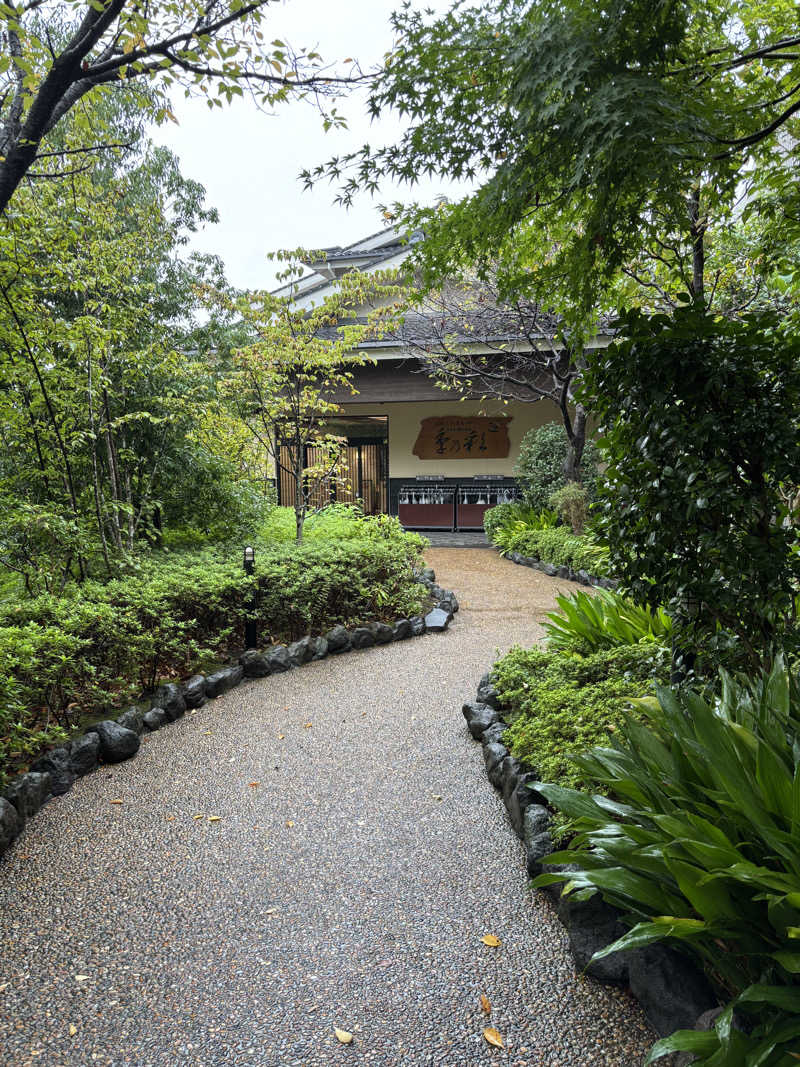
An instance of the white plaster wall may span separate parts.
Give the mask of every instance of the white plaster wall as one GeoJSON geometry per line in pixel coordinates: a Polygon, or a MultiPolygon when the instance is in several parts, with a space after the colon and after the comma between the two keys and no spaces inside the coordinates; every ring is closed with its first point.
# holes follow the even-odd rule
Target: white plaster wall
{"type": "Polygon", "coordinates": [[[479,474],[493,474],[511,476],[522,438],[528,430],[559,419],[559,409],[549,401],[542,400],[532,404],[469,401],[453,401],[404,403],[342,404],[345,413],[355,415],[377,415],[388,416],[389,438],[389,473],[391,478],[407,478],[419,475],[443,474],[447,477],[460,477],[479,474]],[[480,415],[495,416],[513,416],[509,426],[510,451],[507,458],[484,459],[478,458],[421,460],[412,453],[422,418],[447,415],[458,416],[480,415]]]}

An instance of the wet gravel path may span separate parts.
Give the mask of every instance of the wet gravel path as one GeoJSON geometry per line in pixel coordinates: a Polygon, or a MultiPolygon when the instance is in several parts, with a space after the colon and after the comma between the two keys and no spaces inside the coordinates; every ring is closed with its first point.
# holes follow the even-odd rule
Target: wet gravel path
{"type": "Polygon", "coordinates": [[[429,559],[443,585],[456,589],[463,608],[450,632],[314,663],[298,671],[246,684],[150,738],[134,761],[93,773],[44,809],[0,864],[0,1063],[62,1065],[258,1065],[284,1067],[338,1064],[547,1067],[624,1067],[638,1062],[652,1037],[630,996],[574,975],[562,931],[547,902],[527,888],[523,853],[485,776],[479,747],[469,740],[459,709],[498,652],[541,635],[536,619],[550,607],[559,583],[479,549],[430,549],[429,559]],[[493,1004],[490,1021],[503,1035],[509,1051],[492,1050],[480,1036],[487,1021],[478,1002],[483,992],[493,1004]],[[351,1045],[336,1043],[334,1025],[355,1034],[351,1045]],[[499,948],[485,947],[479,939],[490,932],[502,940],[499,948]]]}

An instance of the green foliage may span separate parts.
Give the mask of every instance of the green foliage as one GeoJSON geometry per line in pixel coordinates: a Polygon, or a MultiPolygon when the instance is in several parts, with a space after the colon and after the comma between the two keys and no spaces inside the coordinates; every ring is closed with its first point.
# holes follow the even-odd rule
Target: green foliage
{"type": "MultiPolygon", "coordinates": [[[[84,715],[128,699],[140,690],[152,688],[160,677],[182,674],[225,655],[230,647],[241,648],[245,620],[256,618],[262,644],[323,632],[333,625],[414,615],[425,607],[425,591],[414,579],[423,540],[415,535],[405,536],[396,521],[350,516],[350,537],[322,538],[299,547],[292,543],[257,544],[255,577],[243,574],[240,546],[223,553],[220,549],[171,554],[157,553],[139,560],[131,574],[103,583],[88,581],[57,596],[50,594],[0,606],[0,766],[20,763],[54,733],[52,723],[67,729],[84,715]]],[[[331,525],[342,530],[347,517],[339,514],[331,525]]]]}
{"type": "Polygon", "coordinates": [[[605,547],[596,543],[591,537],[574,535],[567,527],[557,527],[552,529],[536,530],[523,529],[514,534],[509,540],[507,552],[514,551],[531,558],[550,563],[556,566],[569,566],[576,571],[582,569],[595,576],[604,576],[608,574],[608,554],[605,547]]]}
{"type": "Polygon", "coordinates": [[[554,512],[543,509],[538,511],[534,508],[521,502],[511,502],[497,505],[484,513],[484,527],[488,540],[497,543],[496,536],[501,529],[512,528],[546,529],[554,527],[557,522],[557,516],[554,512]]]}
{"type": "Polygon", "coordinates": [[[641,645],[611,648],[586,656],[515,648],[493,666],[492,679],[504,704],[508,707],[511,725],[504,735],[504,742],[514,755],[535,769],[542,779],[579,788],[586,778],[569,757],[604,742],[622,726],[624,709],[632,698],[642,696],[650,691],[653,677],[664,677],[666,658],[658,647],[641,645]]]}
{"type": "Polygon", "coordinates": [[[666,648],[671,644],[672,621],[662,608],[639,607],[620,593],[598,588],[591,594],[579,591],[568,596],[561,595],[556,598],[560,611],[547,614],[550,622],[545,623],[548,647],[559,650],[585,653],[648,642],[654,642],[666,648]]]}
{"type": "MultiPolygon", "coordinates": [[[[568,444],[563,427],[554,422],[529,431],[523,437],[513,472],[522,489],[525,502],[532,507],[540,510],[552,506],[551,497],[554,492],[567,484],[563,469],[567,453],[568,444]]],[[[599,454],[595,444],[589,440],[585,447],[580,467],[582,484],[584,485],[589,503],[596,497],[599,454]]]]}
{"type": "Polygon", "coordinates": [[[694,692],[659,689],[657,696],[639,702],[636,715],[629,717],[610,745],[575,758],[575,772],[615,799],[613,804],[553,786],[540,787],[550,801],[574,820],[579,833],[570,849],[553,857],[553,861],[578,864],[568,875],[544,875],[538,883],[569,880],[565,892],[599,893],[627,915],[631,930],[601,954],[666,940],[697,957],[730,1003],[715,1030],[696,1045],[697,1034],[676,1036],[656,1046],[651,1059],[671,1049],[696,1049],[706,1067],[755,1064],[784,1067],[797,1045],[800,998],[800,846],[800,689],[780,656],[769,674],[736,681],[723,673],[721,697],[711,704],[694,692]],[[730,1029],[733,1011],[746,1020],[747,1030],[730,1029]]]}
{"type": "Polygon", "coordinates": [[[570,481],[559,489],[552,493],[549,499],[550,506],[557,511],[563,521],[569,525],[574,533],[578,535],[582,535],[588,516],[588,500],[586,488],[574,481],[570,481]]]}
{"type": "Polygon", "coordinates": [[[508,292],[536,293],[549,310],[557,304],[574,325],[606,297],[608,283],[644,249],[680,264],[691,259],[687,194],[702,177],[710,224],[729,219],[741,192],[739,178],[757,181],[762,163],[775,159],[795,191],[793,90],[797,81],[796,20],[792,5],[783,0],[612,0],[601,5],[578,0],[493,0],[476,6],[457,4],[442,15],[404,7],[393,16],[396,38],[390,59],[371,90],[370,112],[398,111],[409,123],[399,142],[338,157],[305,176],[309,183],[324,177],[339,181],[345,203],[361,190],[375,190],[382,177],[414,185],[422,172],[466,180],[474,190],[454,204],[412,210],[407,221],[427,234],[414,250],[425,282],[451,276],[466,263],[493,269],[499,259],[508,292]],[[788,125],[787,137],[772,136],[774,130],[788,125]]]}
{"type": "Polygon", "coordinates": [[[596,526],[610,549],[610,567],[640,603],[662,604],[696,634],[695,643],[713,647],[719,628],[737,637],[742,658],[757,664],[774,643],[784,639],[793,614],[795,593],[800,576],[799,532],[790,524],[783,486],[794,484],[800,465],[800,342],[780,332],[776,319],[761,314],[737,322],[716,320],[688,306],[670,318],[629,313],[619,324],[629,338],[594,356],[584,379],[604,428],[603,447],[609,462],[596,526]]]}

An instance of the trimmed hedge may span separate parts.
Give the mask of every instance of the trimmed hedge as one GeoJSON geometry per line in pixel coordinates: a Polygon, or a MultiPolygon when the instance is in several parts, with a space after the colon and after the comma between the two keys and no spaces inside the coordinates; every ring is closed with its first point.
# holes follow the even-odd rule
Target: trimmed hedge
{"type": "Polygon", "coordinates": [[[224,656],[231,646],[241,647],[245,620],[257,619],[261,645],[323,632],[336,624],[350,625],[367,619],[390,620],[420,613],[427,593],[415,580],[414,569],[420,562],[421,538],[404,536],[392,528],[376,533],[370,526],[370,536],[308,545],[283,545],[257,551],[255,576],[244,576],[239,551],[224,558],[215,551],[153,557],[140,563],[137,573],[106,583],[88,582],[61,597],[43,596],[0,610],[0,779],[8,766],[20,764],[84,716],[124,702],[142,690],[152,689],[160,678],[190,673],[193,668],[224,656]]]}
{"type": "Polygon", "coordinates": [[[562,526],[550,529],[539,530],[525,529],[511,540],[509,550],[558,566],[570,566],[574,571],[583,570],[603,578],[608,575],[607,552],[589,537],[574,534],[569,527],[562,526]]]}

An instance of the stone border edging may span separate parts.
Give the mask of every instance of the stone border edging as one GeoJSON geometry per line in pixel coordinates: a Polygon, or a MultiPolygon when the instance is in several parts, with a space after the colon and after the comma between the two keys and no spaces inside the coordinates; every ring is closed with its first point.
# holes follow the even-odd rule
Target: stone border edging
{"type": "Polygon", "coordinates": [[[425,568],[415,579],[429,591],[434,604],[426,615],[396,620],[394,624],[371,622],[348,629],[341,625],[333,626],[323,637],[306,636],[288,645],[274,645],[263,651],[248,649],[240,655],[237,663],[208,675],[196,674],[182,684],[164,683],[150,699],[151,707],[144,713],[133,705],[113,719],[104,720],[88,727],[84,734],[50,750],[35,760],[30,770],[11,780],[0,794],[0,857],[24,831],[25,826],[50,798],[67,793],[76,780],[103,765],[121,762],[136,755],[140,748],[142,734],[154,732],[230,690],[246,679],[264,678],[336,654],[358,650],[446,630],[460,607],[455,593],[437,586],[433,569],[425,568]]]}
{"type": "MultiPolygon", "coordinates": [[[[628,952],[618,952],[592,963],[594,953],[619,938],[628,928],[622,921],[622,913],[597,894],[585,902],[562,896],[562,882],[542,888],[557,907],[557,916],[568,932],[570,952],[579,971],[606,983],[629,988],[639,1002],[649,1022],[660,1038],[680,1029],[690,1029],[711,1010],[719,1003],[704,975],[689,958],[659,943],[628,952]]],[[[555,849],[550,830],[552,816],[545,797],[532,786],[540,777],[515,758],[501,741],[508,724],[502,718],[503,707],[488,671],[480,680],[475,702],[464,703],[462,710],[471,738],[481,742],[488,780],[501,795],[513,830],[526,848],[526,868],[531,879],[545,872],[568,872],[578,866],[547,864],[547,858],[555,849]]]]}
{"type": "MultiPolygon", "coordinates": [[[[594,586],[611,590],[618,589],[619,582],[615,579],[593,575],[582,569],[576,571],[566,565],[557,566],[540,560],[534,557],[528,557],[516,552],[510,552],[505,558],[518,565],[540,570],[549,576],[575,582],[585,586],[594,586]]],[[[497,548],[492,542],[492,547],[497,548]]]]}

